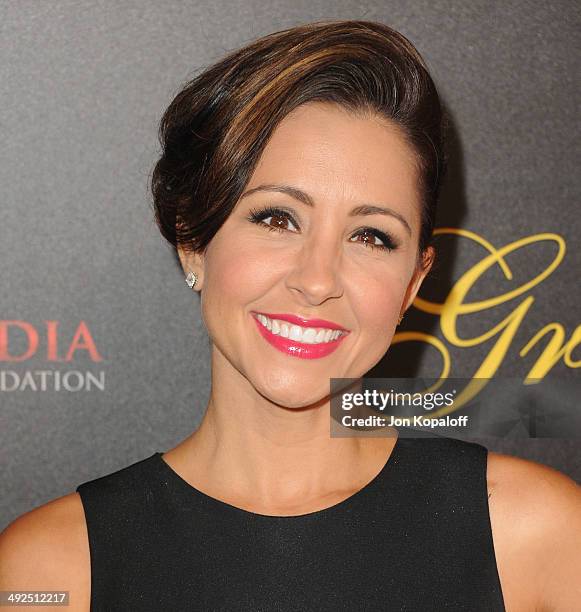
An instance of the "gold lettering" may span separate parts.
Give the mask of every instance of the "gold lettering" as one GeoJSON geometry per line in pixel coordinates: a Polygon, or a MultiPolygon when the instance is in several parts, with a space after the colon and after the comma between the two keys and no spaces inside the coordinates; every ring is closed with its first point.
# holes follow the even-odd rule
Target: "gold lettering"
{"type": "MultiPolygon", "coordinates": [[[[554,233],[540,233],[517,240],[499,249],[474,232],[457,228],[437,228],[433,234],[451,234],[467,238],[482,246],[489,254],[462,275],[452,288],[444,303],[440,304],[416,297],[413,304],[421,311],[440,316],[440,324],[444,338],[453,346],[464,348],[477,346],[497,336],[496,342],[475,373],[471,382],[459,395],[452,406],[448,406],[432,414],[432,418],[454,412],[480,392],[487,384],[487,379],[493,378],[503,361],[525,316],[536,298],[527,296],[509,315],[482,335],[472,338],[460,338],[457,332],[456,323],[459,316],[483,311],[505,303],[529,291],[551,275],[563,259],[566,250],[564,238],[554,233]],[[558,250],[552,262],[534,278],[508,292],[480,301],[465,302],[466,296],[483,274],[497,263],[507,279],[512,281],[513,275],[504,257],[525,246],[549,240],[557,244],[558,250]]],[[[571,352],[581,341],[581,327],[577,328],[569,342],[563,346],[564,331],[561,325],[552,324],[545,327],[521,350],[520,355],[524,356],[550,330],[554,331],[552,338],[542,355],[529,372],[525,384],[543,377],[563,355],[568,367],[579,367],[581,361],[573,362],[571,352]]],[[[450,368],[449,352],[435,337],[409,332],[394,335],[394,343],[415,340],[426,341],[437,348],[445,357],[445,365],[441,377],[446,378],[450,368]]]]}

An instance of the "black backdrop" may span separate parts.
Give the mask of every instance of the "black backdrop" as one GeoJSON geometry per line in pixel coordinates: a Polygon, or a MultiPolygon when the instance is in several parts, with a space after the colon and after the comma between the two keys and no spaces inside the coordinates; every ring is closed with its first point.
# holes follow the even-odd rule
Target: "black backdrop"
{"type": "MultiPolygon", "coordinates": [[[[74,490],[75,485],[171,447],[197,427],[206,404],[210,383],[208,339],[194,294],[186,286],[173,254],[155,229],[146,187],[158,149],[155,130],[162,112],[183,83],[204,66],[259,35],[312,20],[360,18],[385,22],[408,36],[424,56],[453,119],[453,153],[438,225],[473,234],[442,233],[443,268],[420,292],[421,301],[443,302],[462,276],[487,254],[478,237],[496,249],[544,233],[506,256],[506,267],[493,266],[470,292],[470,301],[488,300],[524,285],[547,269],[565,244],[565,255],[551,274],[522,294],[458,319],[457,333],[465,339],[482,335],[529,297],[533,300],[504,356],[497,360],[494,376],[525,379],[548,345],[549,333],[524,356],[520,353],[529,340],[551,322],[569,344],[570,362],[561,357],[543,376],[577,379],[573,338],[579,326],[579,190],[577,52],[579,45],[579,8],[577,2],[391,0],[282,2],[251,0],[237,2],[114,0],[5,0],[0,8],[0,179],[3,195],[0,229],[0,406],[2,422],[2,525],[37,505],[74,490]]],[[[487,447],[549,464],[581,481],[578,439],[520,439],[487,438],[487,447]]],[[[402,332],[419,331],[439,337],[450,352],[451,376],[473,377],[490,352],[495,339],[468,347],[458,347],[441,333],[439,315],[423,312],[420,301],[408,313],[402,332]]],[[[415,374],[440,372],[441,357],[420,342],[393,346],[375,372],[382,377],[415,359],[415,374]]]]}

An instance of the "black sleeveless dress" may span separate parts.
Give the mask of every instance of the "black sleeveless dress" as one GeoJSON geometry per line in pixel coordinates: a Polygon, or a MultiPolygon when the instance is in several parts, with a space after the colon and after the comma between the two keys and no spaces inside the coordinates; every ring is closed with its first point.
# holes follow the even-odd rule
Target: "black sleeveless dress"
{"type": "Polygon", "coordinates": [[[115,472],[79,485],[88,530],[91,560],[91,611],[171,611],[319,612],[324,611],[505,612],[495,556],[488,507],[486,474],[487,450],[483,445],[449,438],[399,438],[381,472],[359,492],[329,508],[297,516],[267,516],[246,511],[209,496],[188,484],[165,462],[160,452],[115,472]]]}

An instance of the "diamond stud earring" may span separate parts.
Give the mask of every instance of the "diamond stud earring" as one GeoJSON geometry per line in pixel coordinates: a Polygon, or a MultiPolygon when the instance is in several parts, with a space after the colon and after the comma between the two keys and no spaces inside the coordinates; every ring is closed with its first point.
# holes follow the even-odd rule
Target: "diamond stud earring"
{"type": "Polygon", "coordinates": [[[194,287],[197,281],[197,275],[194,273],[190,271],[186,277],[186,282],[189,287],[192,288],[194,287]]]}

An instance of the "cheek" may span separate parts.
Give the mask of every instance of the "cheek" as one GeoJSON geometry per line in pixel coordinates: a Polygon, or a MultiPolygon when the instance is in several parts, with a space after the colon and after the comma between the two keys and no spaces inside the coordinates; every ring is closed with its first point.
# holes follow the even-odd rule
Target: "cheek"
{"type": "Polygon", "coordinates": [[[371,337],[380,338],[386,336],[392,324],[398,317],[405,291],[403,280],[394,275],[378,279],[372,279],[368,277],[364,283],[351,292],[353,302],[362,332],[371,337]]]}
{"type": "Polygon", "coordinates": [[[207,262],[205,268],[205,301],[218,311],[231,312],[230,308],[233,303],[242,305],[252,300],[273,273],[269,265],[265,265],[264,251],[246,243],[238,243],[231,240],[217,240],[208,252],[207,262]]]}

